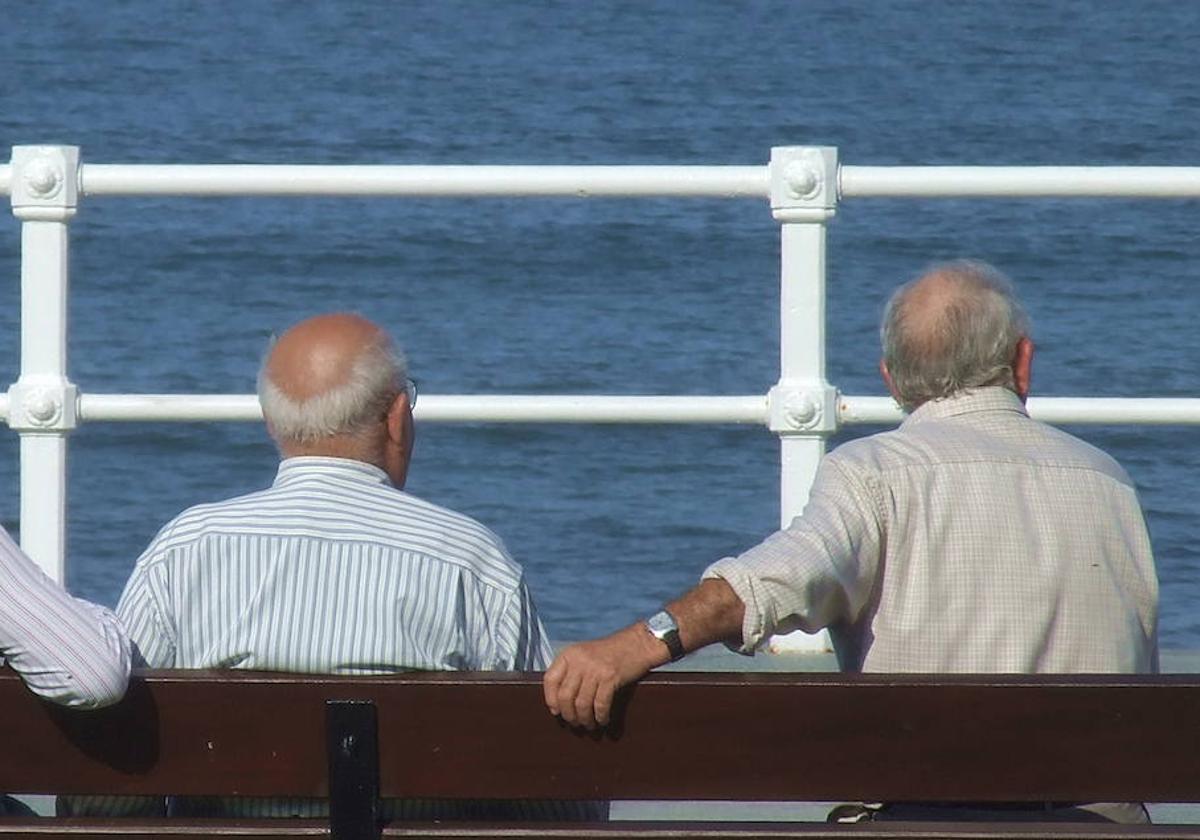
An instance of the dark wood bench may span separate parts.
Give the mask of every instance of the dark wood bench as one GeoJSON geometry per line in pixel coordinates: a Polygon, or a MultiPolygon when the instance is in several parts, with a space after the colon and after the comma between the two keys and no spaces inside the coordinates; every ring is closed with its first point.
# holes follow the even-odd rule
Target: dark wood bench
{"type": "MultiPolygon", "coordinates": [[[[600,733],[574,732],[545,712],[538,675],[432,674],[358,678],[235,672],[147,672],[136,677],[123,704],[96,712],[65,711],[34,698],[10,671],[0,671],[0,789],[14,793],[332,796],[332,817],[327,820],[201,820],[126,818],[2,818],[0,840],[72,833],[95,837],[272,836],[335,836],[352,840],[379,834],[373,819],[376,797],[786,801],[915,800],[1200,802],[1200,678],[1192,676],[995,678],[673,673],[653,676],[624,693],[611,727],[600,733]]],[[[455,838],[667,838],[902,837],[1200,837],[1200,826],[1172,825],[1141,827],[1088,824],[874,823],[846,826],[817,823],[612,822],[589,824],[390,823],[381,827],[384,836],[455,838]]]]}

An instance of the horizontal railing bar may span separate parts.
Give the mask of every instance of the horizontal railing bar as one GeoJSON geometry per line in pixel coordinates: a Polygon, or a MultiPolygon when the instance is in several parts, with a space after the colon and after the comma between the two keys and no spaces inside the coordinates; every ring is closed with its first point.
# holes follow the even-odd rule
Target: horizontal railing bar
{"type": "MultiPolygon", "coordinates": [[[[422,395],[415,414],[422,421],[442,422],[549,423],[711,423],[765,424],[767,415],[766,396],[681,396],[529,395],[422,395]]],[[[263,418],[255,395],[161,395],[82,394],[79,399],[79,415],[84,421],[255,421],[263,418]]]]}
{"type": "Polygon", "coordinates": [[[847,166],[840,167],[840,191],[842,197],[1074,197],[1175,198],[1200,197],[1200,167],[1066,166],[847,166]]]}
{"type": "Polygon", "coordinates": [[[1028,401],[1029,413],[1036,419],[1053,424],[1128,424],[1187,425],[1200,424],[1200,399],[1192,398],[1098,398],[1076,397],[1031,397],[1028,401]]]}
{"type": "MultiPolygon", "coordinates": [[[[81,192],[94,196],[174,195],[179,196],[352,196],[477,197],[519,196],[566,197],[671,197],[764,198],[769,195],[769,170],[767,166],[623,165],[540,166],[536,165],[267,165],[245,164],[188,165],[82,164],[79,173],[81,192]]],[[[842,166],[838,172],[842,198],[879,197],[1027,197],[1200,198],[1200,167],[1163,166],[842,166]]],[[[11,193],[11,165],[0,165],[0,195],[11,193]]]]}
{"type": "Polygon", "coordinates": [[[79,395],[78,414],[81,421],[132,422],[262,421],[261,410],[256,395],[230,394],[200,395],[186,394],[109,394],[89,393],[79,395]]]}
{"type": "Polygon", "coordinates": [[[420,419],[447,422],[479,421],[488,422],[598,423],[725,423],[766,425],[767,417],[767,400],[765,395],[737,396],[579,396],[559,395],[537,396],[448,396],[430,400],[427,407],[423,397],[417,408],[420,419]]]}
{"type": "MultiPolygon", "coordinates": [[[[417,408],[417,418],[427,422],[701,424],[766,424],[769,418],[766,395],[723,396],[463,395],[423,395],[417,408]]],[[[91,394],[79,396],[79,414],[81,421],[148,422],[261,421],[261,412],[255,395],[125,394],[91,394]]],[[[1200,398],[1131,398],[1031,397],[1028,402],[1031,415],[1040,420],[1058,424],[1200,425],[1200,398]]],[[[890,397],[842,395],[838,402],[839,422],[844,425],[895,425],[905,417],[890,397]]],[[[8,395],[0,392],[0,419],[8,419],[8,395]]]]}
{"type": "MultiPolygon", "coordinates": [[[[1116,425],[1125,424],[1148,425],[1200,425],[1200,398],[1100,398],[1078,397],[1030,397],[1027,404],[1031,416],[1041,421],[1056,424],[1116,425]]],[[[904,415],[891,397],[842,396],[839,401],[839,421],[847,425],[868,424],[893,425],[900,422],[904,415]]]]}
{"type": "MultiPolygon", "coordinates": [[[[82,164],[79,173],[81,192],[95,196],[173,195],[178,196],[355,196],[496,197],[500,196],[585,197],[689,197],[766,198],[769,193],[769,171],[767,166],[646,165],[539,166],[535,165],[272,165],[238,164],[192,165],[82,164]]],[[[839,173],[841,197],[1028,197],[1200,198],[1200,167],[1165,166],[840,166],[839,173]]],[[[0,195],[11,193],[11,165],[0,165],[0,195]]]]}
{"type": "Polygon", "coordinates": [[[864,424],[895,425],[902,421],[905,415],[892,398],[886,397],[852,396],[839,395],[837,407],[839,422],[843,424],[864,424]]]}
{"type": "Polygon", "coordinates": [[[459,197],[532,196],[591,197],[742,197],[765,198],[770,190],[767,166],[545,166],[515,165],[493,166],[431,165],[142,165],[85,164],[80,167],[80,190],[87,195],[267,196],[326,195],[459,197]]]}

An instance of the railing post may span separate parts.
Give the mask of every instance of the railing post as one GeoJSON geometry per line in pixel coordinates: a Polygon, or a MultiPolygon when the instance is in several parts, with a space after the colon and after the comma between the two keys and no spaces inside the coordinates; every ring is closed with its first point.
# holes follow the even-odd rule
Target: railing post
{"type": "Polygon", "coordinates": [[[67,434],[77,425],[77,390],[67,377],[68,222],[75,215],[78,198],[79,147],[69,146],[14,146],[11,164],[11,202],[14,215],[22,221],[21,254],[21,368],[19,380],[9,388],[9,426],[20,433],[20,536],[23,549],[53,578],[65,582],[67,434]]]}
{"type": "MultiPolygon", "coordinates": [[[[780,379],[769,395],[769,425],[781,441],[781,526],[785,526],[804,509],[828,436],[837,430],[837,392],[826,380],[825,322],[826,224],[836,214],[838,166],[836,148],[828,147],[773,147],[770,168],[770,192],[772,213],[781,226],[781,306],[780,379]]],[[[828,634],[823,632],[813,637],[799,632],[772,640],[775,649],[822,651],[830,648],[828,634]]]]}

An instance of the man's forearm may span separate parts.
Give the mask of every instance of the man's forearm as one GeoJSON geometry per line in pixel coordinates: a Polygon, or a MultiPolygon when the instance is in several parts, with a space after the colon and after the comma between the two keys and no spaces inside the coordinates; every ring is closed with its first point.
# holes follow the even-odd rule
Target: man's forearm
{"type": "Polygon", "coordinates": [[[103,706],[118,702],[125,692],[130,666],[130,645],[122,626],[111,612],[99,606],[75,599],[41,570],[4,532],[0,529],[0,651],[35,693],[59,704],[84,708],[103,706]]]}
{"type": "Polygon", "coordinates": [[[713,643],[741,639],[745,605],[727,582],[719,578],[711,578],[703,581],[680,598],[667,604],[666,608],[675,619],[679,627],[680,638],[685,650],[689,652],[713,643]]]}
{"type": "MultiPolygon", "coordinates": [[[[654,637],[640,621],[602,639],[574,644],[563,650],[547,671],[544,680],[544,695],[549,710],[570,723],[590,728],[608,723],[615,692],[622,687],[639,679],[652,669],[669,661],[670,653],[666,643],[654,637]]],[[[679,626],[681,644],[689,651],[716,641],[740,638],[744,606],[730,585],[721,579],[709,579],[666,606],[679,626]]]]}

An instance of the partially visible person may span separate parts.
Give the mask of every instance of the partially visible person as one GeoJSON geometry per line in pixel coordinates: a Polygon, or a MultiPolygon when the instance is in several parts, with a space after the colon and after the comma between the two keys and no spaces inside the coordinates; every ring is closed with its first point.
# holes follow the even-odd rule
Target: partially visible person
{"type": "MultiPolygon", "coordinates": [[[[131,661],[129,640],[115,616],[107,609],[73,597],[45,574],[16,544],[6,532],[0,528],[0,667],[7,664],[20,676],[31,691],[49,701],[72,708],[91,709],[118,703],[126,691],[131,661]]],[[[26,808],[11,798],[0,796],[0,813],[28,813],[26,808]]]]}
{"type": "Polygon", "coordinates": [[[103,707],[118,702],[125,693],[131,665],[130,643],[115,614],[100,606],[73,597],[49,577],[0,528],[0,665],[6,664],[17,672],[32,692],[56,704],[83,709],[103,707]]]}
{"type": "MultiPolygon", "coordinates": [[[[268,431],[283,456],[273,486],[250,494],[189,509],[164,526],[139,559],[117,607],[134,641],[139,664],[162,668],[238,668],[310,673],[377,674],[419,670],[545,670],[552,652],[522,571],[493,532],[469,517],[403,492],[414,444],[413,407],[418,396],[404,357],[381,328],[356,314],[336,313],[314,317],[292,327],[272,346],[259,374],[258,393],[268,431]]],[[[179,813],[243,816],[320,816],[328,809],[324,800],[228,799],[219,801],[180,800],[179,813]]],[[[519,803],[470,803],[390,802],[391,817],[526,816],[532,809],[519,803]]],[[[68,808],[111,811],[106,805],[73,800],[68,808]]]]}
{"type": "MultiPolygon", "coordinates": [[[[721,640],[748,654],[778,631],[830,629],[842,670],[889,673],[1141,673],[1158,671],[1158,586],[1151,546],[1134,484],[1114,459],[1091,445],[1029,417],[1023,404],[1030,390],[1033,350],[1028,320],[1007,278],[986,264],[964,261],[937,266],[893,295],[883,316],[881,373],[891,393],[910,414],[898,429],[843,444],[823,459],[803,513],[755,548],[709,566],[698,586],[650,618],[598,640],[564,648],[544,677],[545,699],[550,712],[588,729],[607,723],[615,690],[687,651],[721,640]]],[[[1094,803],[1073,807],[1033,802],[1036,819],[1097,819],[1145,823],[1146,812],[1139,803],[1094,803]]],[[[941,808],[952,819],[1019,819],[1020,802],[1005,810],[941,808]]]]}

